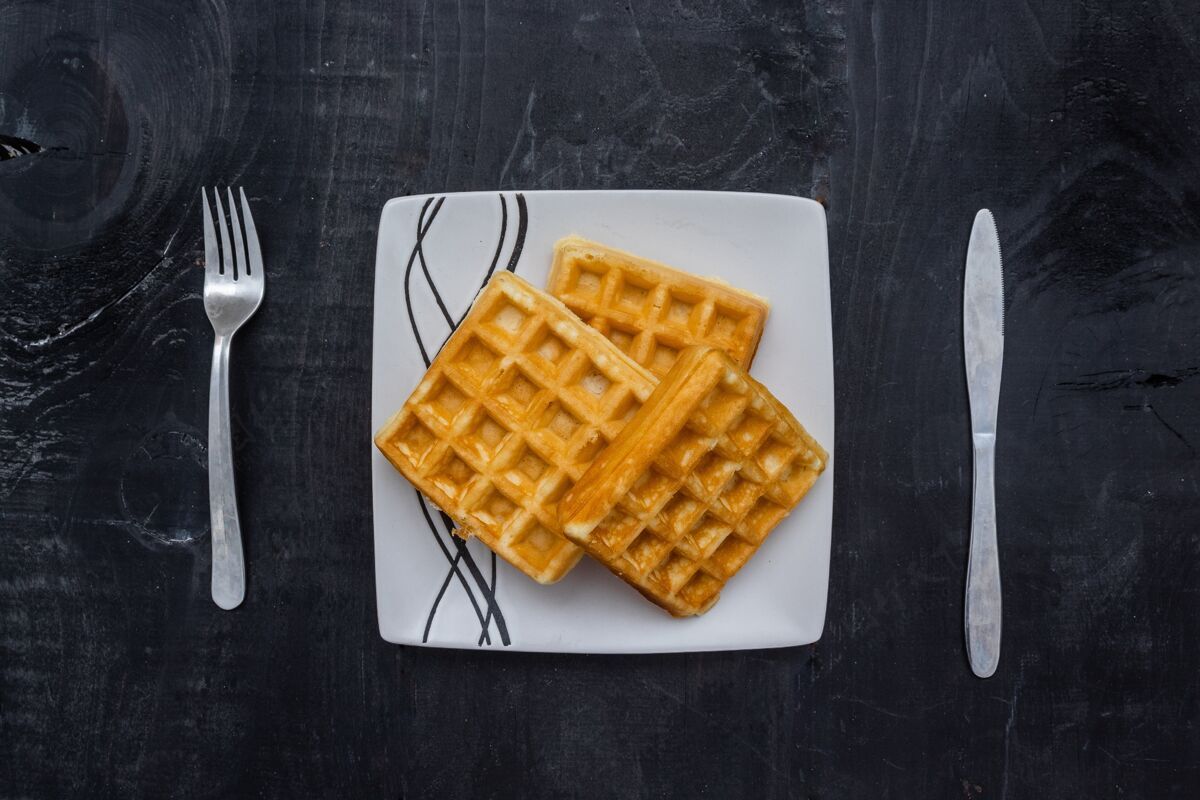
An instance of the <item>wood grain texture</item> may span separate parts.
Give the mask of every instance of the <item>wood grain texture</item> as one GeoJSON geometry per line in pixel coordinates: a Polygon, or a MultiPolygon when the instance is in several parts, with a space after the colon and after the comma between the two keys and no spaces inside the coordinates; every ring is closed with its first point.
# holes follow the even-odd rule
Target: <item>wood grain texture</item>
{"type": "Polygon", "coordinates": [[[1200,20],[1185,2],[794,3],[293,2],[12,0],[0,4],[0,132],[39,143],[43,152],[0,162],[0,798],[206,797],[1183,797],[1200,772],[1197,583],[1200,365],[1197,265],[1200,254],[1200,20]],[[374,609],[368,448],[373,252],[378,213],[386,198],[413,192],[557,188],[660,187],[778,191],[822,198],[829,212],[839,414],[834,548],[827,630],[818,645],[780,651],[628,658],[429,651],[388,646],[378,636],[374,609]],[[268,298],[235,347],[233,409],[249,579],[247,604],[230,615],[210,603],[204,421],[210,330],[201,307],[199,186],[221,183],[248,187],[269,268],[268,298]],[[981,683],[966,668],[961,627],[971,469],[959,316],[962,266],[972,214],[983,205],[995,211],[1006,258],[1009,304],[997,482],[1005,597],[1004,648],[997,677],[981,683]]]}

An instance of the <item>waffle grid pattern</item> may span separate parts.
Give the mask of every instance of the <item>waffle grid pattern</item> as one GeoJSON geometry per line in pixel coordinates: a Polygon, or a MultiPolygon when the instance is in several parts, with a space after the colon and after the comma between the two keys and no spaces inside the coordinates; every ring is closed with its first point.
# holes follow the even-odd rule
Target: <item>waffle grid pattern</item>
{"type": "Polygon", "coordinates": [[[682,412],[668,405],[661,408],[663,420],[638,420],[648,425],[669,424],[669,418],[681,419],[666,448],[636,451],[620,467],[637,476],[627,493],[613,492],[604,508],[612,507],[587,536],[572,538],[654,602],[680,617],[704,612],[715,602],[725,583],[746,563],[772,530],[804,496],[824,468],[828,455],[769,393],[721,355],[712,350],[695,369],[684,375],[673,373],[662,386],[674,381],[704,381],[698,402],[682,412]]]}
{"type": "Polygon", "coordinates": [[[561,535],[556,505],[597,455],[646,401],[656,381],[556,302],[509,273],[499,273],[481,295],[463,324],[443,349],[401,411],[376,438],[382,451],[412,483],[463,527],[519,569],[542,583],[555,582],[574,566],[583,553],[561,535]]]}
{"type": "Polygon", "coordinates": [[[685,347],[701,344],[713,345],[729,353],[736,363],[748,369],[756,351],[768,311],[765,302],[719,282],[695,277],[658,263],[571,236],[558,243],[547,290],[614,343],[631,358],[661,378],[667,373],[685,347]]]}

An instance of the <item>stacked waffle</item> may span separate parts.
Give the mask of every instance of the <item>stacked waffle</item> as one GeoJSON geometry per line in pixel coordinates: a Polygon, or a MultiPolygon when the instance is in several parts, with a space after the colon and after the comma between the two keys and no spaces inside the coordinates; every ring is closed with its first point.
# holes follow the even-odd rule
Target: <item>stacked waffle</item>
{"type": "Polygon", "coordinates": [[[425,495],[457,522],[461,536],[474,536],[534,580],[550,584],[562,578],[586,552],[674,616],[702,614],[780,520],[796,506],[825,467],[828,455],[769,391],[747,374],[766,321],[768,307],[761,297],[573,236],[558,243],[546,293],[507,271],[494,275],[408,400],[374,438],[378,449],[425,495]]]}

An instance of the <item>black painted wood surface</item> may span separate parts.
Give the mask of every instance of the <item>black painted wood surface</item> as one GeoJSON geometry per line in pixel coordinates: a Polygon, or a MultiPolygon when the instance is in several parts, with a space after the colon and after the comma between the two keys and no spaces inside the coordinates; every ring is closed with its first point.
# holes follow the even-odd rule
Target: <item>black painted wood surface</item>
{"type": "Polygon", "coordinates": [[[1191,795],[1200,774],[1197,649],[1200,223],[1200,14],[1181,0],[1046,3],[692,2],[276,2],[0,1],[0,131],[44,148],[0,163],[0,795],[6,798],[443,797],[1166,797],[1191,795]],[[368,452],[373,253],[381,203],[404,193],[581,187],[660,187],[777,191],[821,198],[829,212],[839,414],[832,580],[826,634],[816,646],[776,651],[651,657],[573,657],[402,649],[379,639],[374,609],[368,452]],[[1006,258],[1009,301],[998,486],[1005,595],[1004,652],[995,679],[971,677],[960,637],[970,470],[959,314],[962,264],[972,214],[983,205],[995,210],[1006,258]],[[199,186],[230,182],[248,187],[270,269],[267,299],[234,354],[235,445],[250,578],[247,604],[226,614],[210,603],[204,431],[211,332],[201,307],[199,186]]]}

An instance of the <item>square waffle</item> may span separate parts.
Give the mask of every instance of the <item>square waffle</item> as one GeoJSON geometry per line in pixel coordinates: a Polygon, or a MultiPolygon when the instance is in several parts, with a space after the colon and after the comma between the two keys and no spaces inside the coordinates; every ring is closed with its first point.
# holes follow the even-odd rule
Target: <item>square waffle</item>
{"type": "Polygon", "coordinates": [[[509,272],[499,272],[491,279],[408,400],[375,437],[376,446],[405,477],[458,524],[463,535],[473,534],[499,555],[540,583],[556,582],[575,565],[583,553],[561,535],[556,505],[597,455],[650,396],[658,381],[556,300],[509,272]]]}
{"type": "Polygon", "coordinates": [[[559,512],[565,535],[661,607],[678,617],[703,613],[714,604],[725,583],[747,562],[772,529],[796,506],[824,469],[829,456],[780,402],[721,351],[706,346],[686,350],[646,404],[563,498],[559,512]]]}
{"type": "Polygon", "coordinates": [[[706,344],[725,350],[739,366],[749,369],[762,334],[770,305],[764,299],[715,279],[695,276],[656,262],[571,235],[557,242],[547,290],[596,329],[601,331],[632,359],[660,377],[666,374],[684,347],[706,344]]]}

